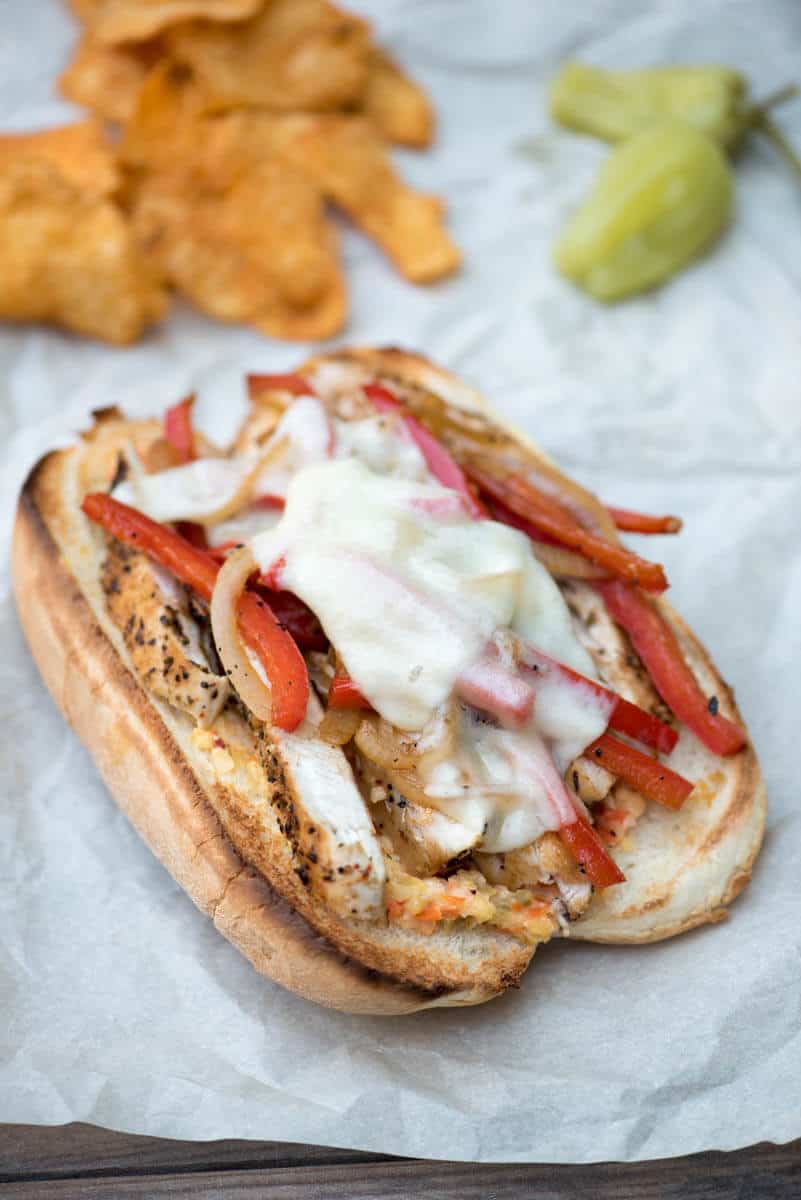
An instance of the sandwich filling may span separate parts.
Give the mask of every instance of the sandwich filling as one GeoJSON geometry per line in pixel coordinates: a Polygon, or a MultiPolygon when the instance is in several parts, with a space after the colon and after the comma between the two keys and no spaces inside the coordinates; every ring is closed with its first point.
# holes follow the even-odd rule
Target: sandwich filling
{"type": "Polygon", "coordinates": [[[131,445],[109,496],[87,496],[83,510],[112,535],[103,577],[109,612],[122,631],[143,684],[197,722],[199,748],[220,753],[219,713],[237,706],[260,732],[261,770],[285,785],[275,793],[300,878],[333,909],[352,920],[389,921],[421,932],[451,921],[485,925],[535,944],[582,913],[594,889],[623,880],[608,848],[634,823],[648,797],[677,808],[692,787],[652,755],[672,749],[677,733],[653,713],[640,710],[605,687],[579,637],[563,592],[572,572],[584,578],[627,572],[658,585],[661,570],[626,551],[607,535],[608,514],[587,516],[574,534],[566,510],[547,497],[535,514],[550,532],[542,538],[521,515],[520,486],[510,479],[510,453],[524,471],[525,455],[483,418],[460,412],[420,389],[393,390],[359,371],[329,363],[303,376],[251,377],[251,410],[233,446],[222,452],[192,429],[190,401],[169,411],[164,435],[139,454],[131,445]]]}

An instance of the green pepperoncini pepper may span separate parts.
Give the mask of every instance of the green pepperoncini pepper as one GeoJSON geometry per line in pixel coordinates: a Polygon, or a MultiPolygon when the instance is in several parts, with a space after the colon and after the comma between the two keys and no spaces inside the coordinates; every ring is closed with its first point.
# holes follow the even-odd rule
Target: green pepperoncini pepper
{"type": "Polygon", "coordinates": [[[733,185],[732,172],[719,145],[695,127],[680,121],[662,121],[646,128],[615,149],[601,169],[594,188],[570,220],[556,248],[556,262],[561,272],[599,300],[612,301],[661,283],[702,252],[721,234],[728,222],[732,209],[733,185]]]}
{"type": "Polygon", "coordinates": [[[614,142],[623,141],[659,119],[676,118],[696,127],[728,149],[734,149],[752,125],[752,109],[747,100],[746,79],[736,70],[718,66],[670,67],[620,71],[609,71],[570,61],[562,68],[551,86],[550,102],[552,117],[564,126],[614,142]]]}

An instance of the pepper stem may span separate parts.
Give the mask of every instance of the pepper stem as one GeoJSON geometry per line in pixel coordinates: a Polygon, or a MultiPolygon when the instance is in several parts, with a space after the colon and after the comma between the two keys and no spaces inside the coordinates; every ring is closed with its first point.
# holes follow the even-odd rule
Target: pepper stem
{"type": "Polygon", "coordinates": [[[789,83],[771,93],[758,103],[750,107],[748,111],[749,117],[755,124],[759,124],[760,120],[772,109],[796,97],[799,93],[799,86],[793,83],[789,83]]]}
{"type": "Polygon", "coordinates": [[[770,141],[789,167],[796,175],[801,183],[801,159],[779,128],[768,117],[763,117],[757,127],[770,141]]]}
{"type": "Polygon", "coordinates": [[[770,140],[776,150],[801,182],[801,159],[782,132],[771,119],[769,115],[774,108],[798,96],[800,88],[795,83],[789,83],[771,93],[758,103],[747,107],[745,114],[745,127],[761,133],[770,140]]]}

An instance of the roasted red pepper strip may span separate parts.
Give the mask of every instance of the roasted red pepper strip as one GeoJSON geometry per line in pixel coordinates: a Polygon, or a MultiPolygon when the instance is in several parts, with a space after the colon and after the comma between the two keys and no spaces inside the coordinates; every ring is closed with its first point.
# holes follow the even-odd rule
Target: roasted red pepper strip
{"type": "Polygon", "coordinates": [[[261,393],[269,391],[287,391],[294,395],[316,395],[312,385],[300,375],[294,373],[278,374],[265,374],[251,373],[246,376],[248,393],[251,400],[257,399],[261,393]]]}
{"type": "Polygon", "coordinates": [[[165,438],[175,451],[181,464],[188,463],[196,457],[194,430],[192,424],[192,410],[195,400],[194,393],[167,410],[164,419],[164,432],[165,438]]]}
{"type": "Polygon", "coordinates": [[[376,383],[369,383],[364,386],[363,390],[375,408],[382,412],[396,412],[405,413],[404,406],[398,397],[386,386],[376,383]]]}
{"type": "Polygon", "coordinates": [[[530,669],[540,671],[556,670],[563,677],[590,687],[596,694],[614,698],[615,703],[609,718],[609,728],[626,735],[664,754],[669,754],[674,748],[678,740],[677,732],[658,718],[625,699],[599,683],[584,676],[567,666],[556,661],[535,647],[527,646],[523,663],[530,669]]]}
{"type": "Polygon", "coordinates": [[[285,499],[281,496],[269,493],[265,493],[250,500],[250,507],[267,510],[281,510],[285,508],[285,499]]]}
{"type": "Polygon", "coordinates": [[[659,760],[645,754],[617,738],[605,733],[583,752],[620,779],[629,784],[643,796],[673,810],[679,810],[693,789],[692,783],[663,765],[659,760]]]}
{"type": "MultiPolygon", "coordinates": [[[[300,598],[288,591],[269,591],[267,598],[269,604],[276,617],[285,627],[299,647],[305,650],[326,650],[330,644],[316,616],[300,598]]],[[[230,540],[208,549],[208,553],[222,565],[229,551],[243,544],[230,540]]],[[[258,591],[258,583],[251,581],[251,585],[258,591]]]]}
{"type": "Polygon", "coordinates": [[[681,518],[669,515],[661,516],[655,516],[618,508],[608,507],[609,512],[617,528],[622,531],[646,534],[674,534],[681,531],[683,524],[681,518]]]}
{"type": "MultiPolygon", "coordinates": [[[[166,411],[164,419],[164,428],[165,438],[175,451],[181,465],[193,461],[196,457],[195,437],[192,423],[192,412],[196,397],[192,394],[166,411]]],[[[208,547],[205,531],[202,525],[188,521],[176,522],[177,532],[194,546],[202,549],[208,547]]]]}
{"type": "Polygon", "coordinates": [[[612,617],[627,632],[657,691],[676,716],[714,753],[725,756],[734,754],[747,743],[746,733],[740,727],[717,712],[717,698],[705,696],[684,657],[673,632],[654,604],[636,588],[615,580],[595,584],[612,617]]]}
{"type": "Polygon", "coordinates": [[[499,523],[506,524],[523,532],[528,536],[530,540],[544,544],[559,546],[563,546],[557,539],[544,533],[535,527],[532,523],[511,510],[499,501],[492,498],[486,498],[485,503],[491,517],[499,523]]]}
{"type": "Polygon", "coordinates": [[[336,709],[351,709],[358,708],[371,709],[370,704],[349,676],[337,673],[332,680],[328,695],[328,707],[336,709]]]}
{"type": "Polygon", "coordinates": [[[598,888],[604,888],[623,882],[626,878],[609,854],[600,838],[591,825],[578,813],[576,821],[561,827],[559,832],[562,840],[583,869],[588,879],[598,888]]]}
{"type": "Polygon", "coordinates": [[[408,413],[400,400],[386,386],[372,383],[364,385],[364,391],[374,406],[381,412],[392,411],[399,413],[407,431],[420,450],[430,471],[443,486],[459,493],[463,498],[469,514],[478,520],[487,517],[487,511],[475,495],[464,472],[445,447],[412,414],[408,413]]]}
{"type": "Polygon", "coordinates": [[[583,528],[567,510],[540,489],[516,475],[501,479],[471,463],[467,468],[468,475],[487,494],[561,544],[576,550],[588,559],[615,575],[655,592],[664,591],[668,585],[662,566],[645,560],[634,553],[583,528]]]}
{"type": "MultiPolygon", "coordinates": [[[[194,547],[174,531],[153,521],[143,514],[103,493],[96,493],[85,496],[81,507],[87,516],[121,541],[140,550],[159,563],[208,602],[211,598],[220,565],[208,552],[194,547]]],[[[241,597],[238,614],[239,625],[243,638],[259,657],[271,686],[273,724],[289,731],[295,729],[305,717],[309,693],[308,675],[302,655],[289,633],[284,629],[263,597],[246,590],[241,597]]]]}
{"type": "Polygon", "coordinates": [[[326,650],[330,644],[316,616],[300,598],[288,591],[266,592],[266,598],[277,619],[287,630],[298,646],[305,650],[326,650]]]}
{"type": "Polygon", "coordinates": [[[175,527],[180,536],[197,548],[203,549],[207,549],[207,540],[205,530],[203,526],[193,522],[186,521],[176,522],[175,527]]]}

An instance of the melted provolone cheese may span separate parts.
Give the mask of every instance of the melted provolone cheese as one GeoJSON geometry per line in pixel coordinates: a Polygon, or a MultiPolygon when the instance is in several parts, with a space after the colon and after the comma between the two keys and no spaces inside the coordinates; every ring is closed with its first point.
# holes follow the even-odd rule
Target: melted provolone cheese
{"type": "Polygon", "coordinates": [[[496,852],[511,850],[535,841],[545,832],[560,827],[559,815],[549,798],[547,783],[547,754],[551,755],[557,764],[568,763],[606,726],[597,706],[583,705],[580,699],[572,712],[568,687],[564,689],[560,705],[561,724],[540,708],[528,729],[512,731],[487,723],[464,709],[461,714],[457,751],[428,769],[423,765],[421,772],[426,794],[435,808],[480,833],[482,850],[496,852]],[[544,727],[555,729],[557,737],[548,738],[544,727]]]}
{"type": "Polygon", "coordinates": [[[126,481],[115,490],[115,499],[132,505],[155,521],[162,522],[203,520],[207,515],[221,508],[235,496],[248,472],[253,469],[252,459],[241,458],[203,458],[150,475],[139,474],[126,481]]]}
{"type": "Polygon", "coordinates": [[[278,452],[259,475],[254,493],[284,497],[293,475],[309,464],[329,458],[333,452],[334,440],[334,431],[327,413],[320,400],[312,396],[298,396],[282,415],[265,449],[275,446],[278,452]]]}
{"type": "MultiPolygon", "coordinates": [[[[456,678],[480,656],[496,628],[508,625],[514,616],[523,564],[530,553],[525,537],[514,529],[491,522],[471,522],[456,505],[449,520],[430,514],[429,505],[451,495],[439,485],[377,476],[356,459],[316,465],[296,474],[290,486],[283,518],[276,529],[253,540],[253,554],[265,571],[282,559],[281,585],[299,595],[313,609],[355,682],[380,714],[400,729],[420,729],[452,691],[456,678]]],[[[549,620],[543,608],[543,626],[549,620]]]]}
{"type": "Polygon", "coordinates": [[[378,414],[356,421],[335,421],[335,457],[341,459],[356,458],[379,475],[424,481],[430,478],[424,458],[416,444],[406,434],[401,421],[390,415],[378,414]]]}
{"type": "Polygon", "coordinates": [[[575,636],[568,609],[556,583],[545,567],[535,558],[526,539],[527,553],[520,582],[520,587],[513,625],[514,632],[581,674],[596,678],[591,658],[575,636]],[[547,647],[543,638],[544,616],[547,612],[547,647]]]}
{"type": "MultiPolygon", "coordinates": [[[[292,477],[281,522],[253,539],[250,546],[262,570],[278,569],[281,586],[298,594],[316,614],[351,677],[379,714],[401,730],[421,730],[450,696],[459,677],[495,643],[502,659],[504,631],[513,630],[547,653],[591,676],[593,667],[572,632],[568,610],[555,583],[532,554],[526,536],[495,521],[472,521],[448,491],[435,482],[375,474],[358,456],[309,466],[292,477]]],[[[543,764],[551,752],[561,769],[605,728],[608,715],[591,692],[556,681],[539,690],[530,725],[515,732],[482,722],[463,709],[458,750],[422,777],[432,805],[478,834],[483,848],[497,852],[524,845],[561,824],[543,764]]],[[[367,444],[375,466],[380,460],[362,432],[350,444],[367,444]]]]}

